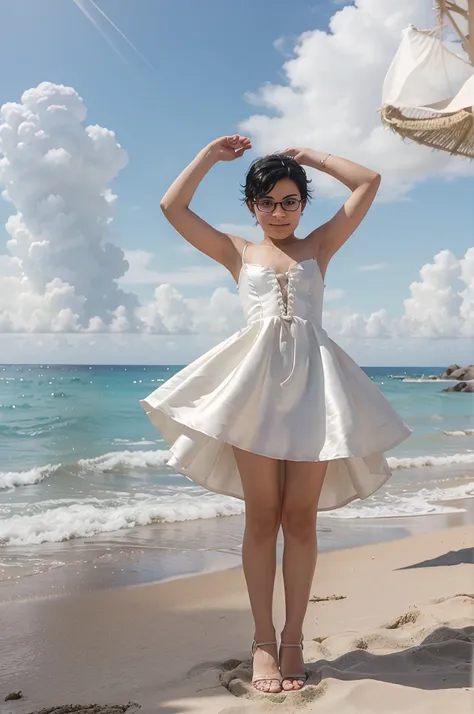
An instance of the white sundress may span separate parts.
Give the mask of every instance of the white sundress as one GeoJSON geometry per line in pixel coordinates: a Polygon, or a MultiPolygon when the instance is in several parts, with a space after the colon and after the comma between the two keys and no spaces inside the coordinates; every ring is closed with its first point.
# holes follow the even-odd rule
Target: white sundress
{"type": "Polygon", "coordinates": [[[247,325],[185,367],[140,402],[150,420],[170,446],[171,456],[168,466],[209,490],[243,499],[242,484],[232,446],[280,460],[305,461],[329,461],[319,503],[319,510],[333,510],[357,498],[367,498],[390,477],[391,472],[383,453],[406,439],[412,432],[378,388],[355,362],[328,336],[321,323],[325,287],[317,261],[311,258],[296,264],[284,274],[278,274],[270,267],[244,261],[248,243],[244,246],[238,289],[247,325]]]}

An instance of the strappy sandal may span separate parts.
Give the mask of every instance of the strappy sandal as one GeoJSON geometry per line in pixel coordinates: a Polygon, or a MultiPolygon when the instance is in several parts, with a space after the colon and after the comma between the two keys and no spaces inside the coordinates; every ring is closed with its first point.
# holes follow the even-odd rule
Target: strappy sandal
{"type": "MultiPolygon", "coordinates": [[[[304,686],[308,678],[307,674],[304,672],[302,673],[290,673],[286,675],[282,675],[282,691],[286,692],[293,691],[300,691],[304,686]],[[283,681],[292,681],[294,680],[301,681],[302,683],[298,690],[288,690],[283,687],[283,681]]],[[[283,647],[299,647],[303,652],[303,634],[299,643],[297,644],[289,644],[281,642],[280,645],[280,649],[283,647]]]]}
{"type": "MultiPolygon", "coordinates": [[[[260,675],[254,671],[252,678],[252,683],[255,689],[260,692],[266,694],[273,694],[281,692],[281,686],[282,681],[280,677],[271,676],[267,675],[260,675]],[[267,682],[271,685],[273,682],[277,682],[279,684],[280,688],[278,691],[265,690],[255,685],[261,682],[267,682]]],[[[251,650],[252,659],[253,658],[258,647],[273,645],[277,646],[277,641],[257,643],[255,638],[252,643],[251,650]]]]}

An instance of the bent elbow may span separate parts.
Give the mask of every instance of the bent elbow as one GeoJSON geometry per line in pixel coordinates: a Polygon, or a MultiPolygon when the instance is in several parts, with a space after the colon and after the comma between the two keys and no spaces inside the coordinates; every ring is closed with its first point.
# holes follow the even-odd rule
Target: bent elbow
{"type": "Polygon", "coordinates": [[[167,197],[163,197],[160,201],[160,208],[165,215],[169,210],[170,206],[170,202],[165,198],[167,197]]]}

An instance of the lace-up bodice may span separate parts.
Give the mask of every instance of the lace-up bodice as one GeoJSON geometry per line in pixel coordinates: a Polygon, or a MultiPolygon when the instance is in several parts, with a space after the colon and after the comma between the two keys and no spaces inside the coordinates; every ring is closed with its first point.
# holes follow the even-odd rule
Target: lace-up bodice
{"type": "Polygon", "coordinates": [[[242,265],[238,283],[240,299],[249,324],[258,320],[270,317],[280,317],[283,321],[291,323],[294,319],[300,318],[321,324],[324,286],[318,264],[314,258],[310,258],[297,263],[284,273],[278,273],[271,267],[256,263],[245,263],[245,253],[248,242],[242,251],[242,265]]]}

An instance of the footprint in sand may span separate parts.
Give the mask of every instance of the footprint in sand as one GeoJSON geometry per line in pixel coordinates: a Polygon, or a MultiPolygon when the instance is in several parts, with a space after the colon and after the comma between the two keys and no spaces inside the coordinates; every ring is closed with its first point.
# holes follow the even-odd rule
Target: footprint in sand
{"type": "MultiPolygon", "coordinates": [[[[474,595],[463,594],[437,600],[402,614],[393,620],[369,631],[342,633],[305,642],[306,670],[310,679],[301,691],[264,694],[254,689],[251,683],[251,660],[221,662],[218,670],[220,683],[235,697],[251,700],[266,700],[265,710],[272,711],[276,704],[284,712],[305,711],[319,713],[329,711],[326,707],[337,703],[337,711],[352,711],[348,704],[356,691],[367,700],[367,713],[378,711],[372,698],[375,693],[378,699],[392,695],[395,687],[398,696],[416,709],[419,698],[423,698],[422,704],[429,706],[433,697],[455,704],[463,699],[457,711],[466,711],[467,699],[471,694],[471,674],[474,640],[474,595]]],[[[225,711],[229,714],[247,711],[230,706],[225,711]]]]}

